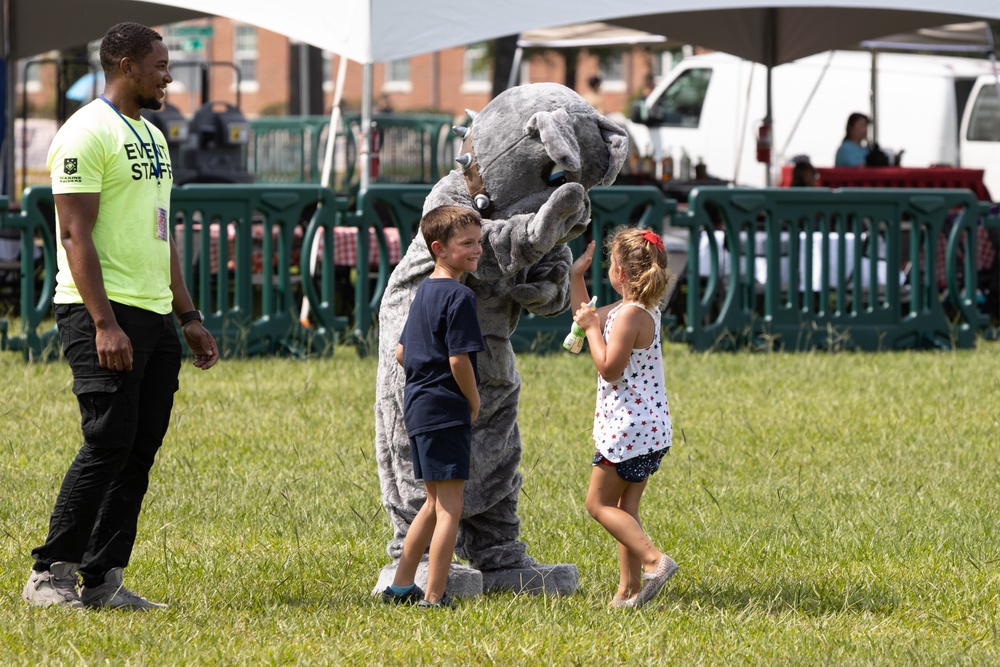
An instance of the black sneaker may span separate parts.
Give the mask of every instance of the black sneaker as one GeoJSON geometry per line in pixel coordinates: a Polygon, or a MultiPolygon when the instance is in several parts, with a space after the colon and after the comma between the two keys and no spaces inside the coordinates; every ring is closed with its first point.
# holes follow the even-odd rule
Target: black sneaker
{"type": "Polygon", "coordinates": [[[382,601],[386,603],[403,604],[414,604],[423,599],[424,591],[418,586],[414,585],[409,591],[403,594],[396,594],[389,586],[381,593],[382,601]]]}
{"type": "Polygon", "coordinates": [[[425,599],[421,599],[416,605],[420,608],[439,608],[454,609],[456,608],[456,604],[452,598],[446,593],[436,602],[431,602],[425,599]]]}

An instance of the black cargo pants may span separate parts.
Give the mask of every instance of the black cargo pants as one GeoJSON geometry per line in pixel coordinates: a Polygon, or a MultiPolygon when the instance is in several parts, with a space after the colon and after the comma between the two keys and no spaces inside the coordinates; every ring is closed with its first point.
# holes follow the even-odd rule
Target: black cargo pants
{"type": "Polygon", "coordinates": [[[129,337],[133,348],[133,369],[128,372],[116,372],[99,366],[95,340],[96,327],[84,305],[57,305],[55,311],[64,352],[73,373],[73,390],[80,406],[83,444],[66,474],[50,518],[48,537],[43,545],[33,550],[36,570],[47,570],[54,561],[80,563],[85,585],[98,586],[111,568],[127,566],[132,552],[141,505],[148,486],[148,475],[168,427],[181,361],[181,348],[173,317],[122,304],[111,303],[119,325],[129,337]]]}

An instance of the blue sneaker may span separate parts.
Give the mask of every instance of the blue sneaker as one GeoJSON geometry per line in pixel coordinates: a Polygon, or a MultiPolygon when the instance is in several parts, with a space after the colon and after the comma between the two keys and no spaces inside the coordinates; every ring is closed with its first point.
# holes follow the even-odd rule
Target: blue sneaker
{"type": "Polygon", "coordinates": [[[413,585],[411,589],[405,593],[401,594],[396,594],[391,587],[387,587],[381,594],[382,601],[386,603],[403,604],[415,604],[422,600],[424,596],[424,592],[419,586],[413,585]]]}

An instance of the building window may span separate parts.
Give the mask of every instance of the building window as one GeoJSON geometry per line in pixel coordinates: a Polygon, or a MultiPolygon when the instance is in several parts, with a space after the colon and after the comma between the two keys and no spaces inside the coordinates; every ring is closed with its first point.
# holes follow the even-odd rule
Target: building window
{"type": "Polygon", "coordinates": [[[410,62],[408,58],[390,61],[385,64],[385,74],[383,86],[383,90],[389,92],[400,92],[407,93],[412,92],[412,85],[410,77],[410,62]]]}
{"type": "Polygon", "coordinates": [[[322,50],[322,87],[324,92],[330,92],[334,90],[333,73],[333,59],[335,55],[332,51],[322,50]]]}
{"type": "Polygon", "coordinates": [[[608,58],[602,58],[599,64],[599,75],[602,80],[601,88],[603,92],[623,92],[626,88],[626,84],[623,73],[624,69],[623,64],[624,53],[612,53],[608,58]]]}
{"type": "Polygon", "coordinates": [[[481,42],[466,47],[463,66],[464,75],[461,89],[462,93],[488,93],[492,90],[491,71],[487,43],[481,42]]]}
{"type": "Polygon", "coordinates": [[[43,86],[41,78],[41,70],[46,66],[39,63],[32,63],[37,58],[27,58],[19,61],[19,66],[21,71],[21,75],[18,79],[18,89],[20,93],[22,87],[30,93],[38,93],[43,90],[43,86]]]}
{"type": "Polygon", "coordinates": [[[668,51],[653,52],[651,60],[651,69],[654,76],[657,81],[672,70],[674,66],[682,57],[680,51],[668,51]]]}
{"type": "Polygon", "coordinates": [[[234,52],[233,59],[241,74],[241,90],[245,90],[248,85],[253,90],[257,90],[257,63],[258,57],[257,30],[255,26],[243,24],[234,24],[234,52]]]}
{"type": "Polygon", "coordinates": [[[520,65],[519,84],[520,85],[531,83],[531,78],[530,74],[531,70],[531,63],[530,59],[523,59],[520,65]]]}

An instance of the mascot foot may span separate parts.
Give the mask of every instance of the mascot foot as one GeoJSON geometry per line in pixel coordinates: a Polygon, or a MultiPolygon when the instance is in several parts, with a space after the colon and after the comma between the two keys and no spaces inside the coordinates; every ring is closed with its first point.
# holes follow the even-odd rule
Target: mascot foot
{"type": "Polygon", "coordinates": [[[575,592],[579,583],[579,572],[576,565],[568,564],[535,564],[527,567],[482,571],[483,590],[487,592],[500,591],[508,591],[519,593],[569,595],[575,592]]]}
{"type": "MultiPolygon", "coordinates": [[[[452,562],[450,568],[446,588],[448,595],[455,598],[468,598],[480,595],[483,591],[483,576],[480,571],[469,566],[452,562]]],[[[387,565],[381,570],[373,595],[380,595],[384,589],[392,584],[398,563],[394,562],[387,565]]],[[[425,555],[418,566],[415,577],[415,583],[420,587],[426,590],[428,562],[425,555]]]]}

